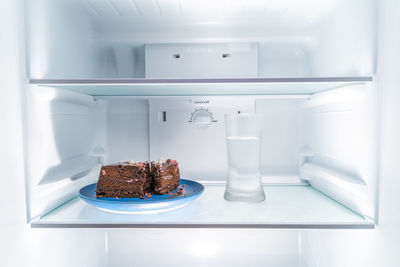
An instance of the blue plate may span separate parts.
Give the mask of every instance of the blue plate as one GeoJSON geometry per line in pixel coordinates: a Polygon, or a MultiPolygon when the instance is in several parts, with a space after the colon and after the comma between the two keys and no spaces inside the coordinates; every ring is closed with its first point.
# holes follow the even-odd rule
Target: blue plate
{"type": "MultiPolygon", "coordinates": [[[[138,198],[96,198],[96,183],[85,186],[79,190],[79,195],[86,203],[104,211],[118,213],[154,213],[176,209],[184,206],[200,196],[204,190],[203,185],[194,181],[183,179],[180,180],[180,185],[185,185],[183,194],[179,195],[171,194],[157,195],[153,194],[151,198],[146,198],[142,199],[138,198]]],[[[177,191],[175,190],[170,193],[174,193],[177,191]]]]}

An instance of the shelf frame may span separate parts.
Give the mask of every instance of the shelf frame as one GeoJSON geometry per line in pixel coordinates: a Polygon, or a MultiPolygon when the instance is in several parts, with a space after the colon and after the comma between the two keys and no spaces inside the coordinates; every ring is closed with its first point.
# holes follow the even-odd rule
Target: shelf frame
{"type": "Polygon", "coordinates": [[[310,83],[337,82],[343,83],[344,82],[354,83],[359,82],[373,82],[373,76],[352,76],[350,77],[299,77],[277,78],[206,78],[202,79],[198,78],[188,79],[167,79],[145,78],[127,79],[123,78],[107,79],[31,79],[29,80],[30,84],[47,85],[63,85],[67,84],[71,85],[94,84],[104,85],[105,84],[177,84],[196,83],[194,84],[203,83],[305,83],[303,82],[310,83]]]}
{"type": "Polygon", "coordinates": [[[263,185],[266,192],[266,201],[255,206],[231,203],[224,200],[222,196],[226,185],[218,184],[205,184],[205,191],[201,197],[188,205],[177,210],[148,215],[126,215],[107,213],[90,206],[77,197],[30,223],[32,228],[159,228],[174,229],[179,228],[240,229],[375,229],[375,223],[349,209],[308,185],[263,185]]]}
{"type": "Polygon", "coordinates": [[[45,224],[32,222],[31,228],[94,228],[109,229],[113,228],[118,229],[125,229],[129,228],[136,229],[282,229],[292,229],[296,230],[307,229],[375,229],[375,225],[372,223],[361,224],[357,225],[351,224],[101,224],[103,223],[95,224],[81,224],[55,223],[53,224],[49,223],[45,224]]]}
{"type": "Polygon", "coordinates": [[[31,86],[42,87],[53,87],[93,96],[197,96],[262,95],[310,95],[320,92],[342,87],[369,83],[373,81],[373,76],[359,76],[355,77],[305,77],[283,78],[231,78],[209,79],[105,79],[31,79],[29,82],[31,86]]]}

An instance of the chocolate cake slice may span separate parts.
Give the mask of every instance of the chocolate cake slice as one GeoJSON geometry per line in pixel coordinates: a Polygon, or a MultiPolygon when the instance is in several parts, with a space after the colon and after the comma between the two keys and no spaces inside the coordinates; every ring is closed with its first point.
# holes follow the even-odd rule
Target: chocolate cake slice
{"type": "Polygon", "coordinates": [[[115,164],[102,166],[97,184],[96,195],[98,198],[109,197],[143,197],[147,191],[151,191],[152,179],[150,175],[150,164],[141,162],[137,163],[129,162],[115,164]]]}
{"type": "Polygon", "coordinates": [[[165,162],[160,160],[157,162],[151,162],[151,175],[153,179],[153,189],[154,194],[162,195],[168,193],[173,190],[179,187],[180,181],[180,174],[178,164],[175,160],[167,159],[165,162]]]}

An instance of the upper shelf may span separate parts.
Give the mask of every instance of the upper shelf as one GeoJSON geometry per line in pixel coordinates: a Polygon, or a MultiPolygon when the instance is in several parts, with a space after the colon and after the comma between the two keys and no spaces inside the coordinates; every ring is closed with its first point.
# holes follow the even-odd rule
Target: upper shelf
{"type": "Polygon", "coordinates": [[[240,78],[228,79],[224,78],[214,79],[31,79],[29,83],[33,85],[50,86],[96,96],[169,96],[192,95],[288,95],[311,94],[327,90],[350,85],[367,83],[373,81],[373,76],[359,76],[357,77],[326,77],[294,78],[240,78]]]}
{"type": "Polygon", "coordinates": [[[255,204],[238,204],[225,201],[223,197],[225,185],[221,184],[206,184],[202,196],[186,206],[176,210],[161,213],[140,215],[118,214],[104,212],[86,204],[83,200],[77,197],[42,217],[32,223],[32,227],[52,227],[61,228],[65,227],[92,228],[161,228],[266,228],[332,228],[336,229],[351,228],[374,228],[374,223],[369,221],[308,185],[265,185],[264,189],[266,196],[266,201],[255,204]]]}

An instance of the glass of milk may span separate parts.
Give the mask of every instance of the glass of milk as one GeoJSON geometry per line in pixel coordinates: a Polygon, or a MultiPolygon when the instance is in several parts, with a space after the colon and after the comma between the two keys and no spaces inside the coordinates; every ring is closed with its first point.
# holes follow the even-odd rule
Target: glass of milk
{"type": "Polygon", "coordinates": [[[261,140],[263,119],[262,114],[252,113],[242,113],[238,114],[225,114],[226,137],[227,145],[228,166],[227,183],[224,196],[227,201],[254,203],[263,201],[265,197],[262,184],[261,175],[261,140]]]}

